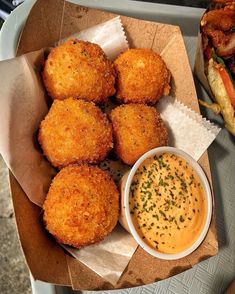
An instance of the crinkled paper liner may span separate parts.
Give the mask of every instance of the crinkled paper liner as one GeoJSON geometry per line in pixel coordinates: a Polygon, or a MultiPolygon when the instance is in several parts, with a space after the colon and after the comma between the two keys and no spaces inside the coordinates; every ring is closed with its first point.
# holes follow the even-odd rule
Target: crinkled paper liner
{"type": "Polygon", "coordinates": [[[92,27],[72,35],[68,38],[63,39],[58,43],[60,44],[71,38],[76,38],[82,40],[91,42],[100,45],[109,59],[114,60],[118,55],[124,51],[129,48],[126,36],[121,22],[120,15],[110,20],[92,27]]]}
{"type": "Polygon", "coordinates": [[[204,118],[199,114],[195,112],[180,102],[171,97],[165,97],[160,100],[157,106],[162,118],[168,127],[169,133],[169,145],[179,148],[191,155],[195,160],[199,159],[213,141],[218,134],[221,129],[215,125],[204,118]]]}

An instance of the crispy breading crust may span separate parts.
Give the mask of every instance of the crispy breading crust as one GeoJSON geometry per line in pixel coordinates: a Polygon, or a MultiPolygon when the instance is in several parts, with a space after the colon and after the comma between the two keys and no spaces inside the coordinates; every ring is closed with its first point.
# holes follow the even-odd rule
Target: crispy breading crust
{"type": "Polygon", "coordinates": [[[114,62],[117,73],[117,80],[116,85],[117,89],[117,93],[116,95],[119,102],[128,103],[146,103],[153,104],[157,102],[162,95],[168,95],[170,91],[170,87],[169,83],[170,81],[171,75],[164,62],[160,55],[150,49],[129,49],[120,55],[114,62]]]}
{"type": "Polygon", "coordinates": [[[77,248],[99,242],[113,230],[117,223],[119,214],[119,193],[115,184],[108,174],[99,168],[94,166],[82,165],[72,165],[64,168],[57,174],[52,183],[43,206],[44,213],[43,218],[46,228],[56,239],[59,242],[73,246],[77,248]]]}
{"type": "Polygon", "coordinates": [[[43,150],[44,154],[52,164],[54,166],[60,168],[69,164],[82,162],[95,163],[102,161],[113,147],[112,126],[107,117],[94,103],[75,99],[70,98],[63,100],[54,100],[54,101],[47,115],[40,125],[38,140],[43,150]]]}
{"type": "Polygon", "coordinates": [[[168,141],[168,134],[167,129],[155,107],[152,107],[141,104],[125,104],[127,105],[122,105],[114,109],[111,113],[111,118],[113,126],[114,138],[114,149],[116,154],[123,162],[127,164],[132,165],[146,152],[156,147],[167,145],[168,141]]]}
{"type": "Polygon", "coordinates": [[[115,94],[115,88],[114,88],[116,73],[113,63],[107,59],[102,49],[96,44],[75,39],[70,39],[52,50],[47,58],[43,72],[43,77],[44,83],[49,94],[54,99],[59,99],[61,100],[70,97],[79,98],[96,103],[101,103],[106,102],[109,97],[115,94]]]}

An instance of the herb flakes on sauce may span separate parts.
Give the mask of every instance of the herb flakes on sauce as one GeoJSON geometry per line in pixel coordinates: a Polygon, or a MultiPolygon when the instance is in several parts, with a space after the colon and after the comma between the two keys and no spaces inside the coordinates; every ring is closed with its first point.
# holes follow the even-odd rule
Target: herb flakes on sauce
{"type": "Polygon", "coordinates": [[[130,190],[130,212],[133,223],[138,233],[145,242],[153,248],[159,251],[167,253],[175,253],[185,249],[191,245],[200,233],[200,229],[203,227],[205,219],[206,204],[204,200],[204,192],[198,176],[189,164],[182,158],[174,154],[164,153],[163,154],[146,159],[143,164],[139,167],[133,179],[130,190]],[[196,223],[198,229],[192,234],[196,223]]]}

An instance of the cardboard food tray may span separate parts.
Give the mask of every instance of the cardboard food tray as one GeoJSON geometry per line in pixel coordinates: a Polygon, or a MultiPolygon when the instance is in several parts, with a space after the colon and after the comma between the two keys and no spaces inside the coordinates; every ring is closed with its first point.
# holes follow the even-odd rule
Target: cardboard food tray
{"type": "MultiPolygon", "coordinates": [[[[19,236],[25,257],[30,270],[34,278],[40,280],[55,284],[71,286],[75,289],[85,289],[89,290],[100,289],[113,289],[114,287],[81,263],[69,255],[53,240],[48,238],[40,220],[41,209],[30,202],[13,175],[10,172],[10,184],[19,236]]],[[[20,40],[17,55],[51,46],[60,39],[67,37],[72,34],[117,16],[114,14],[83,7],[60,0],[39,0],[34,6],[28,18],[20,40]]],[[[173,76],[172,92],[175,97],[199,113],[199,108],[194,83],[181,33],[179,27],[134,19],[128,17],[120,16],[131,47],[147,47],[161,53],[173,76]]],[[[115,288],[122,288],[138,286],[155,282],[179,273],[190,268],[195,264],[217,253],[218,249],[215,222],[215,210],[213,204],[213,215],[209,231],[205,239],[199,248],[187,257],[174,261],[167,261],[154,258],[138,247],[131,260],[115,288]]],[[[211,177],[207,151],[199,161],[211,184],[211,177]]]]}

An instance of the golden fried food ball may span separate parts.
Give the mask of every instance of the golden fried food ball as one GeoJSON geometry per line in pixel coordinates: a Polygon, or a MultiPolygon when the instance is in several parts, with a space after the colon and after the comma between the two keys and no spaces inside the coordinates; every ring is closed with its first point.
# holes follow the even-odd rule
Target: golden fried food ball
{"type": "Polygon", "coordinates": [[[47,115],[40,125],[38,139],[45,155],[52,164],[54,166],[60,168],[71,163],[81,162],[96,163],[104,159],[113,146],[112,131],[112,126],[105,114],[93,103],[75,99],[70,98],[63,100],[54,100],[54,101],[47,115]]]}
{"type": "Polygon", "coordinates": [[[98,242],[100,241],[113,230],[117,223],[119,214],[119,193],[115,184],[108,174],[99,168],[94,166],[82,165],[71,165],[62,169],[53,180],[43,206],[44,213],[43,218],[46,228],[56,239],[59,242],[73,246],[77,248],[98,242]]]}
{"type": "Polygon", "coordinates": [[[166,127],[163,122],[158,112],[155,107],[148,106],[141,104],[125,104],[127,105],[122,105],[112,110],[111,114],[111,118],[113,126],[114,138],[114,149],[116,154],[123,162],[127,164],[132,165],[146,152],[156,147],[167,145],[168,141],[168,133],[166,127]]]}
{"type": "Polygon", "coordinates": [[[114,63],[116,68],[117,74],[117,101],[125,103],[146,103],[153,104],[157,102],[163,95],[168,95],[170,91],[170,86],[169,84],[171,75],[164,62],[160,55],[156,53],[150,49],[129,49],[123,53],[116,59],[114,63]]]}
{"type": "Polygon", "coordinates": [[[43,81],[50,96],[54,99],[58,99],[62,100],[70,97],[79,98],[96,103],[106,102],[108,97],[112,96],[116,92],[114,87],[116,74],[113,63],[107,59],[102,49],[96,44],[75,39],[70,39],[52,50],[45,63],[43,74],[43,81]]]}

